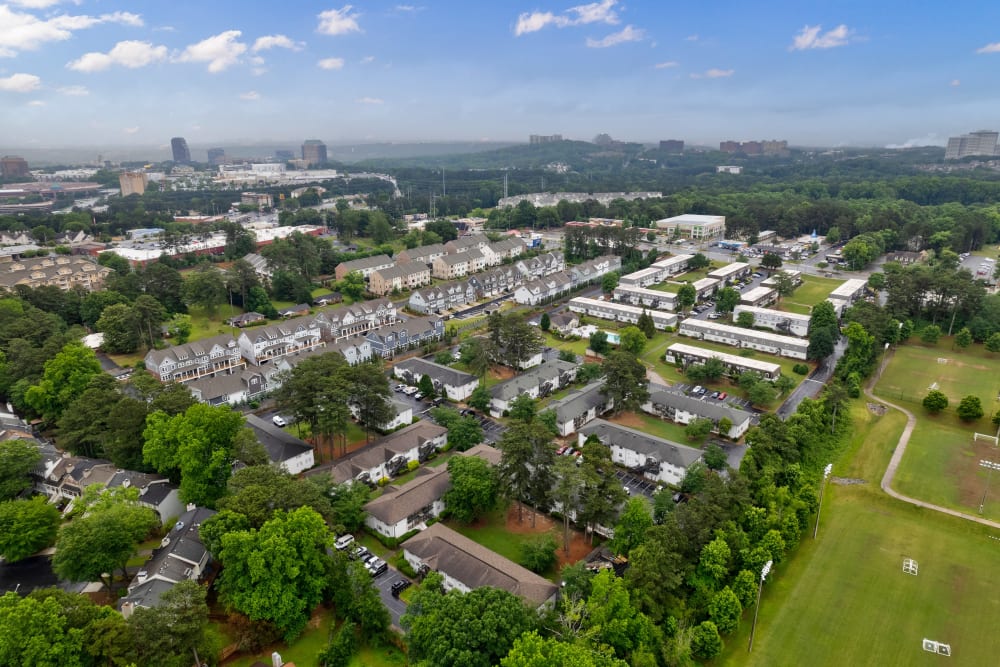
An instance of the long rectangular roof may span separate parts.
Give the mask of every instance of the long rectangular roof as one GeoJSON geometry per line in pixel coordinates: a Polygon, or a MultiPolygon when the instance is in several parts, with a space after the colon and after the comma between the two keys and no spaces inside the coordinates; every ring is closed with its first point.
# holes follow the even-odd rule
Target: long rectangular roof
{"type": "Polygon", "coordinates": [[[458,387],[466,385],[474,381],[477,377],[434,362],[419,358],[412,358],[397,363],[396,367],[408,371],[416,376],[428,375],[433,380],[437,380],[448,386],[458,387]]]}
{"type": "Polygon", "coordinates": [[[366,504],[364,508],[366,512],[387,525],[393,525],[443,497],[444,493],[450,488],[450,477],[446,465],[435,468],[421,468],[414,479],[400,486],[389,486],[384,489],[382,495],[366,504]]]}
{"type": "Polygon", "coordinates": [[[697,330],[703,332],[707,331],[719,334],[726,334],[741,339],[756,339],[769,342],[790,349],[800,349],[808,346],[807,341],[790,336],[786,336],[753,329],[747,329],[708,321],[689,318],[680,323],[680,332],[683,336],[685,328],[697,330]]]}
{"type": "Polygon", "coordinates": [[[781,369],[780,364],[726,353],[680,343],[670,344],[667,350],[668,354],[675,352],[679,354],[693,356],[706,359],[717,358],[725,363],[763,372],[769,374],[779,373],[781,369]]]}
{"type": "Polygon", "coordinates": [[[650,401],[654,404],[664,405],[679,410],[717,421],[723,418],[728,418],[736,426],[751,418],[751,413],[735,408],[730,407],[724,403],[717,402],[712,399],[695,398],[678,391],[665,390],[651,392],[650,401]]]}
{"type": "Polygon", "coordinates": [[[585,437],[595,434],[607,445],[619,447],[654,457],[658,460],[682,468],[686,468],[701,458],[702,452],[696,449],[601,419],[597,419],[580,429],[580,433],[585,437]]]}

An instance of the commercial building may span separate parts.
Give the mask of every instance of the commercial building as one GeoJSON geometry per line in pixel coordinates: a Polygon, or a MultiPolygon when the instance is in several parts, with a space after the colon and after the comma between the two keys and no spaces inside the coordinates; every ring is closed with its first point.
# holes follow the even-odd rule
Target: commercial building
{"type": "Polygon", "coordinates": [[[988,130],[982,130],[971,133],[949,138],[944,159],[951,160],[974,156],[982,156],[986,157],[1000,155],[1000,148],[998,148],[998,140],[1000,133],[988,130]]]}
{"type": "Polygon", "coordinates": [[[18,178],[30,176],[30,171],[28,163],[24,158],[17,156],[5,156],[0,159],[0,175],[4,178],[18,178]]]}
{"type": "Polygon", "coordinates": [[[769,287],[760,286],[750,289],[740,295],[740,302],[741,305],[763,308],[776,302],[778,298],[778,293],[776,289],[769,287]]]}
{"type": "Polygon", "coordinates": [[[394,376],[401,379],[410,384],[416,386],[424,375],[428,376],[432,382],[436,391],[446,396],[449,400],[457,402],[466,400],[479,385],[479,379],[474,376],[434,362],[419,358],[411,358],[397,363],[393,369],[394,376]]]}
{"type": "Polygon", "coordinates": [[[681,322],[678,330],[681,335],[717,342],[741,348],[752,349],[797,359],[807,359],[808,342],[798,338],[749,329],[689,318],[681,322]]]}
{"type": "Polygon", "coordinates": [[[645,477],[650,480],[676,486],[682,481],[689,467],[701,458],[702,452],[698,450],[630,428],[609,422],[602,419],[597,419],[582,428],[578,435],[578,442],[581,447],[590,436],[595,436],[605,445],[610,448],[612,461],[634,473],[645,477]]]}
{"type": "Polygon", "coordinates": [[[175,137],[171,139],[171,146],[173,162],[180,164],[187,164],[191,162],[191,157],[187,142],[183,137],[175,137]]]}
{"type": "Polygon", "coordinates": [[[643,411],[681,424],[686,425],[697,419],[707,419],[713,422],[713,431],[731,439],[736,440],[743,436],[750,427],[752,419],[752,413],[736,408],[726,403],[707,398],[697,398],[687,395],[680,391],[663,390],[650,392],[649,401],[642,406],[643,411]],[[727,432],[720,432],[720,422],[724,419],[728,419],[731,425],[727,432]]]}
{"type": "Polygon", "coordinates": [[[644,288],[636,285],[628,285],[620,284],[614,289],[613,298],[617,301],[635,306],[641,306],[649,309],[674,311],[677,305],[677,294],[644,288]]]}
{"type": "Polygon", "coordinates": [[[315,166],[328,162],[327,146],[320,140],[313,139],[304,141],[301,147],[301,155],[302,159],[309,166],[315,166]]]}
{"type": "Polygon", "coordinates": [[[241,194],[241,205],[254,207],[261,211],[273,208],[273,198],[271,194],[265,193],[245,192],[241,194]]]}
{"type": "Polygon", "coordinates": [[[563,141],[563,137],[561,134],[547,135],[537,135],[533,134],[529,136],[529,145],[536,145],[563,141]]]}
{"type": "Polygon", "coordinates": [[[734,175],[740,175],[743,170],[743,166],[733,165],[720,165],[716,167],[716,173],[722,173],[734,175]]]}
{"type": "Polygon", "coordinates": [[[143,195],[148,184],[148,174],[142,171],[124,171],[119,176],[120,191],[122,197],[127,197],[134,194],[143,195]]]}
{"type": "Polygon", "coordinates": [[[683,154],[685,142],[682,140],[661,140],[659,143],[659,150],[671,154],[683,154]]]}
{"type": "Polygon", "coordinates": [[[207,151],[207,161],[210,166],[218,166],[226,163],[227,161],[226,153],[224,148],[209,148],[207,151]]]}
{"type": "Polygon", "coordinates": [[[742,262],[735,262],[708,272],[707,277],[715,279],[719,281],[724,285],[728,285],[735,281],[749,276],[753,270],[750,264],[742,262]]]}
{"type": "Polygon", "coordinates": [[[751,313],[754,317],[753,326],[770,329],[783,334],[803,337],[807,336],[810,317],[806,315],[740,304],[734,308],[733,317],[736,318],[743,312],[751,313]]]}
{"type": "Polygon", "coordinates": [[[667,363],[681,364],[686,367],[692,364],[703,364],[710,359],[717,359],[723,363],[728,374],[732,376],[737,376],[743,372],[750,371],[758,373],[767,380],[775,380],[781,375],[781,366],[777,363],[725,353],[676,342],[668,347],[664,358],[667,363]]]}
{"type": "Polygon", "coordinates": [[[685,214],[655,221],[655,226],[663,232],[672,237],[681,237],[699,241],[719,239],[723,238],[725,230],[725,216],[685,214]]]}
{"type": "Polygon", "coordinates": [[[630,305],[583,297],[577,297],[570,300],[568,306],[571,311],[581,314],[608,320],[637,324],[640,316],[645,312],[653,319],[654,327],[660,330],[676,327],[678,320],[678,315],[658,310],[648,310],[630,305]]]}

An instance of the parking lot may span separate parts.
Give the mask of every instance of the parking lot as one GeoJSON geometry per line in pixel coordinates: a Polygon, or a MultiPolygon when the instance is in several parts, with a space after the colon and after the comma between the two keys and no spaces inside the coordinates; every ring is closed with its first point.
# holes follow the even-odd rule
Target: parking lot
{"type": "Polygon", "coordinates": [[[630,495],[643,495],[651,499],[657,489],[658,484],[642,477],[636,476],[621,470],[616,470],[615,475],[626,489],[630,495]]]}
{"type": "Polygon", "coordinates": [[[391,587],[394,582],[400,579],[408,579],[403,575],[390,565],[386,571],[372,580],[379,592],[380,597],[383,603],[389,611],[393,625],[398,628],[400,627],[400,618],[406,611],[407,607],[406,603],[399,599],[392,596],[391,591],[391,587]]]}
{"type": "Polygon", "coordinates": [[[695,385],[681,383],[677,383],[671,388],[682,391],[689,396],[710,402],[722,404],[728,404],[737,408],[756,413],[759,411],[754,409],[751,402],[745,399],[729,394],[721,401],[710,398],[711,393],[707,393],[699,396],[692,393],[695,385]]]}

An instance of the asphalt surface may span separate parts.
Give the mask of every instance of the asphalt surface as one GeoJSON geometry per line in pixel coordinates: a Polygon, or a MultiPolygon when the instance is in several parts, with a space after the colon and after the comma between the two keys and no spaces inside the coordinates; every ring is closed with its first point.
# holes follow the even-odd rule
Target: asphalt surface
{"type": "Polygon", "coordinates": [[[776,412],[777,416],[784,420],[796,411],[803,398],[813,398],[821,392],[827,381],[832,377],[838,362],[845,352],[847,345],[846,339],[842,337],[836,344],[834,353],[822,361],[818,367],[811,373],[809,377],[797,386],[776,412]]]}
{"type": "Polygon", "coordinates": [[[386,572],[373,579],[373,583],[378,590],[381,600],[388,610],[392,620],[392,625],[401,629],[400,620],[401,616],[406,612],[407,606],[405,602],[391,595],[391,587],[393,583],[401,579],[410,580],[390,565],[386,572]]]}

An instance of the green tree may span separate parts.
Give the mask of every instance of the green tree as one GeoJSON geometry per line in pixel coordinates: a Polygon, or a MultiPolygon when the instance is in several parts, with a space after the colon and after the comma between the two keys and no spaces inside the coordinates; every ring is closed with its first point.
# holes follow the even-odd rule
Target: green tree
{"type": "Polygon", "coordinates": [[[0,502],[0,554],[6,562],[11,563],[21,560],[51,545],[55,541],[61,518],[60,512],[55,506],[48,503],[45,497],[40,496],[27,500],[0,502]]]}
{"type": "Polygon", "coordinates": [[[740,300],[740,293],[736,289],[727,286],[719,290],[716,295],[716,311],[722,313],[731,313],[740,300]]]}
{"type": "Polygon", "coordinates": [[[707,256],[700,252],[695,254],[688,260],[688,268],[692,270],[697,270],[709,267],[710,266],[710,262],[707,256]]]}
{"type": "MultiPolygon", "coordinates": [[[[704,451],[703,458],[704,463],[709,469],[718,471],[723,470],[727,467],[728,461],[726,453],[719,445],[712,443],[707,446],[704,451]]],[[[723,426],[722,420],[720,420],[719,429],[721,434],[723,426]]]]}
{"type": "Polygon", "coordinates": [[[182,291],[184,302],[190,306],[197,306],[203,308],[210,316],[214,316],[218,307],[225,301],[227,292],[223,275],[220,271],[209,265],[204,265],[203,267],[188,275],[184,280],[182,291]]]}
{"type": "Polygon", "coordinates": [[[637,661],[631,658],[651,647],[655,638],[654,626],[648,617],[639,611],[632,602],[629,590],[624,580],[618,577],[611,570],[603,570],[592,579],[591,592],[586,602],[583,629],[584,633],[592,633],[592,642],[598,646],[603,645],[611,647],[616,657],[633,663],[637,661]]]}
{"type": "Polygon", "coordinates": [[[964,327],[959,330],[955,336],[954,341],[955,346],[963,350],[971,345],[973,338],[971,333],[968,327],[964,327]]]}
{"type": "Polygon", "coordinates": [[[492,397],[489,391],[484,385],[480,384],[473,391],[470,397],[467,401],[468,405],[484,413],[488,412],[490,407],[492,397]]]}
{"type": "Polygon", "coordinates": [[[619,272],[613,271],[604,275],[601,281],[602,291],[608,294],[613,293],[618,286],[620,277],[619,272]]]}
{"type": "Polygon", "coordinates": [[[524,423],[528,423],[532,422],[537,414],[537,400],[532,398],[526,394],[520,394],[511,401],[508,413],[510,418],[524,423]]]}
{"type": "Polygon", "coordinates": [[[185,314],[177,314],[167,324],[167,331],[171,338],[176,344],[181,345],[187,343],[192,331],[192,322],[190,316],[185,314]]]}
{"type": "Polygon", "coordinates": [[[552,637],[541,638],[535,630],[522,635],[515,640],[510,651],[500,662],[501,667],[561,667],[571,665],[575,667],[626,667],[626,662],[594,653],[592,649],[584,645],[568,643],[552,637]]]}
{"type": "Polygon", "coordinates": [[[555,540],[549,533],[522,543],[520,563],[526,568],[537,573],[543,573],[554,567],[557,561],[556,552],[557,545],[555,540]]]}
{"type": "Polygon", "coordinates": [[[42,457],[36,444],[32,441],[20,439],[0,441],[0,501],[13,499],[32,485],[30,474],[41,461],[42,457]]]}
{"type": "Polygon", "coordinates": [[[1000,352],[1000,332],[996,332],[991,335],[986,339],[985,343],[985,347],[988,352],[995,353],[1000,352]]]}
{"type": "Polygon", "coordinates": [[[754,573],[747,570],[741,570],[737,575],[733,583],[732,588],[743,608],[747,608],[755,603],[758,589],[757,582],[754,573]]]}
{"type": "Polygon", "coordinates": [[[779,299],[783,297],[792,295],[796,289],[796,285],[793,279],[785,272],[779,272],[774,276],[775,286],[779,296],[779,299]]]}
{"type": "Polygon", "coordinates": [[[653,524],[653,519],[648,501],[643,497],[631,497],[625,504],[614,530],[614,537],[611,542],[611,547],[616,554],[627,555],[637,546],[643,542],[647,531],[653,524]]]}
{"type": "Polygon", "coordinates": [[[744,311],[739,313],[736,319],[735,324],[740,327],[747,328],[753,328],[755,321],[754,313],[748,311],[744,311]]]}
{"type": "Polygon", "coordinates": [[[451,485],[443,499],[448,512],[456,519],[465,523],[470,523],[479,517],[493,510],[498,505],[499,493],[496,477],[491,466],[481,458],[469,456],[454,456],[447,462],[451,485]]]}
{"type": "Polygon", "coordinates": [[[246,312],[256,312],[270,319],[277,319],[278,315],[265,290],[259,286],[254,286],[249,289],[247,299],[244,304],[244,308],[246,312]]]}
{"type": "Polygon", "coordinates": [[[384,638],[391,622],[388,610],[380,598],[378,590],[373,583],[371,575],[360,562],[351,562],[347,568],[347,581],[349,588],[350,602],[347,606],[347,616],[360,627],[364,639],[370,643],[376,643],[384,638]]]}
{"type": "Polygon", "coordinates": [[[807,355],[809,359],[818,360],[826,357],[833,353],[839,335],[831,328],[822,328],[814,331],[809,334],[809,344],[807,350],[807,355]]]}
{"type": "Polygon", "coordinates": [[[716,590],[721,582],[727,578],[732,564],[732,553],[729,545],[721,535],[708,543],[702,548],[697,568],[698,575],[707,579],[712,583],[712,589],[716,590]]]}
{"type": "Polygon", "coordinates": [[[551,325],[551,320],[549,314],[546,312],[541,315],[539,326],[541,330],[545,332],[550,331],[551,325]]]}
{"type": "Polygon", "coordinates": [[[738,628],[740,617],[743,611],[737,596],[728,586],[714,595],[709,605],[709,616],[716,625],[718,630],[721,634],[731,634],[738,628]]]}
{"type": "Polygon", "coordinates": [[[61,607],[54,598],[39,600],[33,597],[21,598],[16,592],[8,591],[0,600],[0,664],[23,667],[83,667],[84,643],[86,639],[80,631],[68,628],[61,607]]]}
{"type": "Polygon", "coordinates": [[[137,654],[136,664],[161,665],[165,667],[189,667],[196,652],[201,659],[211,659],[220,649],[210,632],[209,610],[206,600],[206,588],[194,581],[184,579],[162,594],[158,605],[152,608],[138,607],[127,622],[134,635],[137,654]]]}
{"type": "Polygon", "coordinates": [[[651,315],[644,309],[643,310],[637,321],[637,326],[645,335],[647,339],[651,340],[656,335],[655,323],[651,315]]]}
{"type": "Polygon", "coordinates": [[[412,597],[406,613],[401,620],[410,649],[410,659],[419,664],[430,664],[440,667],[486,667],[497,664],[510,650],[516,638],[539,627],[538,618],[515,596],[505,591],[489,587],[479,588],[464,594],[456,590],[443,593],[441,576],[433,572],[425,579],[425,583],[412,597]]]}
{"type": "Polygon", "coordinates": [[[641,329],[635,326],[630,326],[620,330],[620,349],[625,352],[637,357],[641,353],[647,342],[647,338],[641,329]]]}
{"type": "Polygon", "coordinates": [[[772,384],[767,382],[760,382],[751,387],[747,392],[747,398],[755,405],[765,405],[769,404],[775,400],[777,396],[777,392],[772,384]]]}
{"type": "Polygon", "coordinates": [[[356,301],[361,299],[366,289],[366,284],[363,275],[359,272],[355,271],[347,274],[340,280],[336,282],[334,286],[336,290],[356,301]]]}
{"type": "Polygon", "coordinates": [[[523,314],[516,312],[500,313],[491,314],[488,321],[489,337],[491,345],[490,350],[494,357],[494,361],[517,369],[541,351],[542,347],[542,338],[537,328],[528,324],[523,314]]]}
{"type": "Polygon", "coordinates": [[[171,417],[160,410],[149,415],[144,433],[145,444],[143,450],[144,461],[161,473],[180,477],[180,496],[183,501],[211,507],[225,492],[225,485],[231,473],[237,436],[244,425],[244,418],[226,405],[215,407],[200,403],[190,407],[182,414],[171,417]]]}
{"type": "Polygon", "coordinates": [[[492,361],[492,352],[490,342],[484,338],[474,337],[467,339],[461,343],[459,350],[460,361],[464,364],[469,372],[479,378],[481,386],[490,369],[492,361]]]}
{"type": "Polygon", "coordinates": [[[132,308],[140,338],[151,349],[154,345],[155,341],[161,338],[161,324],[166,318],[166,312],[162,304],[151,296],[143,294],[136,299],[132,308]]]}
{"type": "MultiPolygon", "coordinates": [[[[541,420],[528,423],[513,419],[497,444],[501,452],[501,461],[495,470],[501,495],[509,500],[522,500],[527,499],[536,485],[537,477],[536,463],[545,458],[545,453],[552,454],[552,434],[541,420]]],[[[523,521],[523,505],[518,504],[518,522],[523,521]]]]}
{"type": "Polygon", "coordinates": [[[705,418],[697,418],[689,422],[685,427],[685,435],[690,441],[697,442],[703,441],[711,432],[714,426],[712,420],[705,418]]]}
{"type": "Polygon", "coordinates": [[[423,395],[430,398],[435,398],[436,393],[432,379],[428,375],[424,374],[421,377],[418,383],[418,388],[423,395]]]}
{"type": "Polygon", "coordinates": [[[322,600],[325,587],[327,550],[332,546],[331,536],[322,517],[309,507],[301,507],[288,513],[278,512],[258,530],[233,531],[222,535],[220,558],[223,568],[218,585],[225,601],[252,620],[269,622],[282,632],[286,642],[294,640],[306,626],[312,609],[322,600]]]}
{"type": "Polygon", "coordinates": [[[764,268],[772,271],[781,268],[783,262],[781,256],[775,253],[765,253],[761,260],[761,266],[764,268]]]}
{"type": "Polygon", "coordinates": [[[109,438],[111,428],[109,422],[110,412],[123,397],[119,390],[119,383],[106,373],[92,377],[85,391],[64,411],[58,422],[59,441],[64,448],[75,454],[96,457],[105,456],[104,444],[109,438]]]}
{"type": "Polygon", "coordinates": [[[595,331],[597,332],[592,333],[589,339],[589,347],[595,354],[606,354],[610,348],[608,341],[608,337],[606,332],[602,330],[595,331]]]}
{"type": "Polygon", "coordinates": [[[785,375],[781,375],[773,382],[774,386],[778,391],[781,396],[787,395],[789,391],[795,388],[796,384],[793,379],[785,375]]]}
{"type": "Polygon", "coordinates": [[[140,342],[139,321],[133,308],[124,304],[114,304],[105,308],[101,316],[97,321],[95,326],[104,336],[103,349],[111,353],[133,353],[138,347],[140,342]]]}
{"type": "Polygon", "coordinates": [[[611,526],[618,516],[619,508],[624,502],[627,496],[620,483],[613,473],[614,469],[609,448],[595,439],[584,443],[582,454],[581,474],[582,482],[579,488],[576,518],[577,523],[586,526],[592,537],[595,526],[600,525],[611,526]]]}
{"type": "Polygon", "coordinates": [[[52,562],[53,569],[61,578],[78,582],[101,581],[111,590],[113,574],[117,568],[127,577],[126,563],[135,553],[139,544],[158,522],[153,510],[124,501],[93,509],[87,515],[78,517],[60,529],[52,562]]]}
{"type": "Polygon", "coordinates": [[[44,364],[44,372],[40,381],[28,389],[24,398],[25,402],[47,422],[54,423],[61,417],[62,413],[87,387],[92,377],[101,373],[101,367],[93,351],[75,341],[66,344],[58,354],[44,364]]]}
{"type": "Polygon", "coordinates": [[[923,328],[920,333],[921,340],[926,344],[931,345],[935,345],[941,337],[942,332],[939,326],[931,324],[923,328]]]}
{"type": "Polygon", "coordinates": [[[867,279],[868,286],[877,291],[883,289],[886,284],[886,274],[881,272],[876,272],[869,275],[868,280],[867,279]]]}
{"type": "Polygon", "coordinates": [[[563,525],[563,553],[569,556],[571,543],[570,516],[577,506],[579,498],[579,488],[582,483],[582,473],[575,460],[571,460],[572,457],[560,456],[555,458],[553,468],[554,482],[551,495],[551,499],[557,506],[562,517],[563,525]]]}
{"type": "Polygon", "coordinates": [[[922,405],[929,412],[933,414],[939,413],[947,408],[949,403],[948,397],[941,391],[934,389],[929,391],[922,401],[922,405]]]}
{"type": "Polygon", "coordinates": [[[319,664],[323,667],[348,667],[357,647],[356,636],[356,625],[348,620],[340,626],[326,647],[318,657],[319,664]]]}
{"type": "Polygon", "coordinates": [[[697,657],[705,660],[709,660],[717,656],[721,653],[723,647],[723,643],[716,625],[711,621],[704,621],[695,627],[691,639],[691,649],[693,654],[697,657]]]}
{"type": "Polygon", "coordinates": [[[985,414],[979,397],[974,395],[968,395],[962,398],[956,410],[957,415],[964,421],[974,421],[979,419],[985,414]]]}
{"type": "Polygon", "coordinates": [[[697,292],[693,285],[689,284],[684,284],[678,289],[677,296],[677,302],[682,313],[692,307],[697,299],[697,292]]]}
{"type": "Polygon", "coordinates": [[[609,353],[602,364],[602,371],[606,378],[602,391],[613,404],[613,410],[617,413],[624,411],[635,411],[648,400],[649,394],[645,366],[629,353],[617,351],[609,353]]]}
{"type": "Polygon", "coordinates": [[[218,509],[239,513],[248,519],[250,527],[257,529],[273,517],[276,511],[290,511],[303,506],[310,507],[330,523],[334,523],[335,515],[327,492],[309,479],[301,479],[270,465],[254,465],[239,469],[229,478],[227,486],[228,493],[218,501],[218,509]]]}

